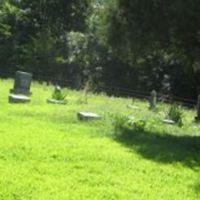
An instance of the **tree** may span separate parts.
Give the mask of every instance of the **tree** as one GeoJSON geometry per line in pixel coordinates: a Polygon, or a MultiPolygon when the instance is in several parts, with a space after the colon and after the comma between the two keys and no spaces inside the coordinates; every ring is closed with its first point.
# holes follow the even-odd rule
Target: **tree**
{"type": "MultiPolygon", "coordinates": [[[[200,81],[192,81],[200,69],[200,60],[199,56],[200,48],[200,15],[200,5],[198,0],[179,0],[175,1],[151,0],[109,0],[109,4],[104,1],[104,10],[101,12],[104,16],[100,22],[99,30],[104,32],[103,38],[100,36],[104,43],[108,45],[112,52],[118,59],[127,64],[133,69],[139,69],[138,78],[146,81],[146,87],[140,80],[137,84],[143,87],[149,89],[156,86],[154,82],[161,81],[165,74],[169,75],[171,78],[171,84],[175,85],[180,79],[187,82],[187,90],[193,89],[193,95],[200,81]],[[149,75],[149,70],[152,73],[157,71],[158,73],[153,76],[154,83],[150,83],[153,81],[149,75]],[[180,74],[184,74],[183,76],[179,76],[179,74],[173,75],[178,67],[180,74]],[[186,80],[182,78],[186,76],[186,80]]],[[[176,94],[181,95],[185,95],[180,93],[176,90],[176,94]]]]}

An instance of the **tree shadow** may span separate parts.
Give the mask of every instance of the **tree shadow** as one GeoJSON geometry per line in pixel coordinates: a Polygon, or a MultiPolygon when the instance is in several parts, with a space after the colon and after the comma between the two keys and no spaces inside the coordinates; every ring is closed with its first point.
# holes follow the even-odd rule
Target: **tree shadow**
{"type": "Polygon", "coordinates": [[[200,166],[200,136],[179,136],[171,135],[166,133],[161,135],[158,133],[143,132],[143,133],[132,132],[128,134],[122,134],[122,133],[117,135],[116,140],[121,143],[126,147],[133,151],[135,151],[147,159],[150,159],[156,162],[169,163],[180,162],[185,165],[192,168],[200,166]]]}
{"type": "Polygon", "coordinates": [[[197,195],[200,197],[200,182],[199,182],[194,185],[194,189],[197,195]]]}

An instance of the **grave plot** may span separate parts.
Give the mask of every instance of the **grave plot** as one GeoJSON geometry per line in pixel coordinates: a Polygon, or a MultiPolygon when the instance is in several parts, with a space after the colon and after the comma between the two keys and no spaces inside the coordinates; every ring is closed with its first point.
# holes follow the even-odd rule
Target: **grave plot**
{"type": "Polygon", "coordinates": [[[78,119],[84,121],[96,120],[100,120],[101,118],[102,117],[97,114],[89,112],[78,112],[77,115],[78,119]]]}

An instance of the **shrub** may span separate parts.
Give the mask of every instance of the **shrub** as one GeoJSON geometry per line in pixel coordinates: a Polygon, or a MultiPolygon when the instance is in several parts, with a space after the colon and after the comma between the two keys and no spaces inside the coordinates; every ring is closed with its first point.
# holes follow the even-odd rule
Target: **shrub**
{"type": "Polygon", "coordinates": [[[140,120],[134,120],[136,119],[125,116],[121,115],[118,115],[114,116],[114,125],[115,133],[119,135],[125,134],[129,136],[130,136],[134,133],[143,133],[145,131],[146,121],[144,120],[138,119],[140,120]]]}
{"type": "Polygon", "coordinates": [[[183,117],[183,113],[180,105],[174,104],[170,107],[168,114],[168,117],[180,126],[184,125],[183,124],[182,117],[183,117]]]}
{"type": "Polygon", "coordinates": [[[66,93],[63,92],[60,87],[57,86],[55,89],[53,95],[52,93],[52,98],[56,100],[63,101],[61,100],[65,100],[66,96],[67,96],[66,93]]]}

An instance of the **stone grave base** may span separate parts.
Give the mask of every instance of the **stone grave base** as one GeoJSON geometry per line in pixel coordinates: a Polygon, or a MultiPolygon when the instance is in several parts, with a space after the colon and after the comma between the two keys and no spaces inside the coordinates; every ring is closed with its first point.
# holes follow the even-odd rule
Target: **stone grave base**
{"type": "Polygon", "coordinates": [[[19,95],[11,94],[9,96],[9,103],[29,103],[30,102],[30,98],[26,96],[22,95],[19,95]]]}
{"type": "Polygon", "coordinates": [[[67,100],[59,100],[51,99],[47,99],[47,103],[54,104],[66,105],[67,104],[67,100]]]}
{"type": "Polygon", "coordinates": [[[85,121],[94,120],[100,120],[101,118],[102,117],[94,113],[86,112],[78,112],[77,115],[78,119],[81,120],[85,121]]]}
{"type": "Polygon", "coordinates": [[[172,120],[168,119],[164,119],[163,122],[163,123],[173,125],[176,123],[172,120]]]}

